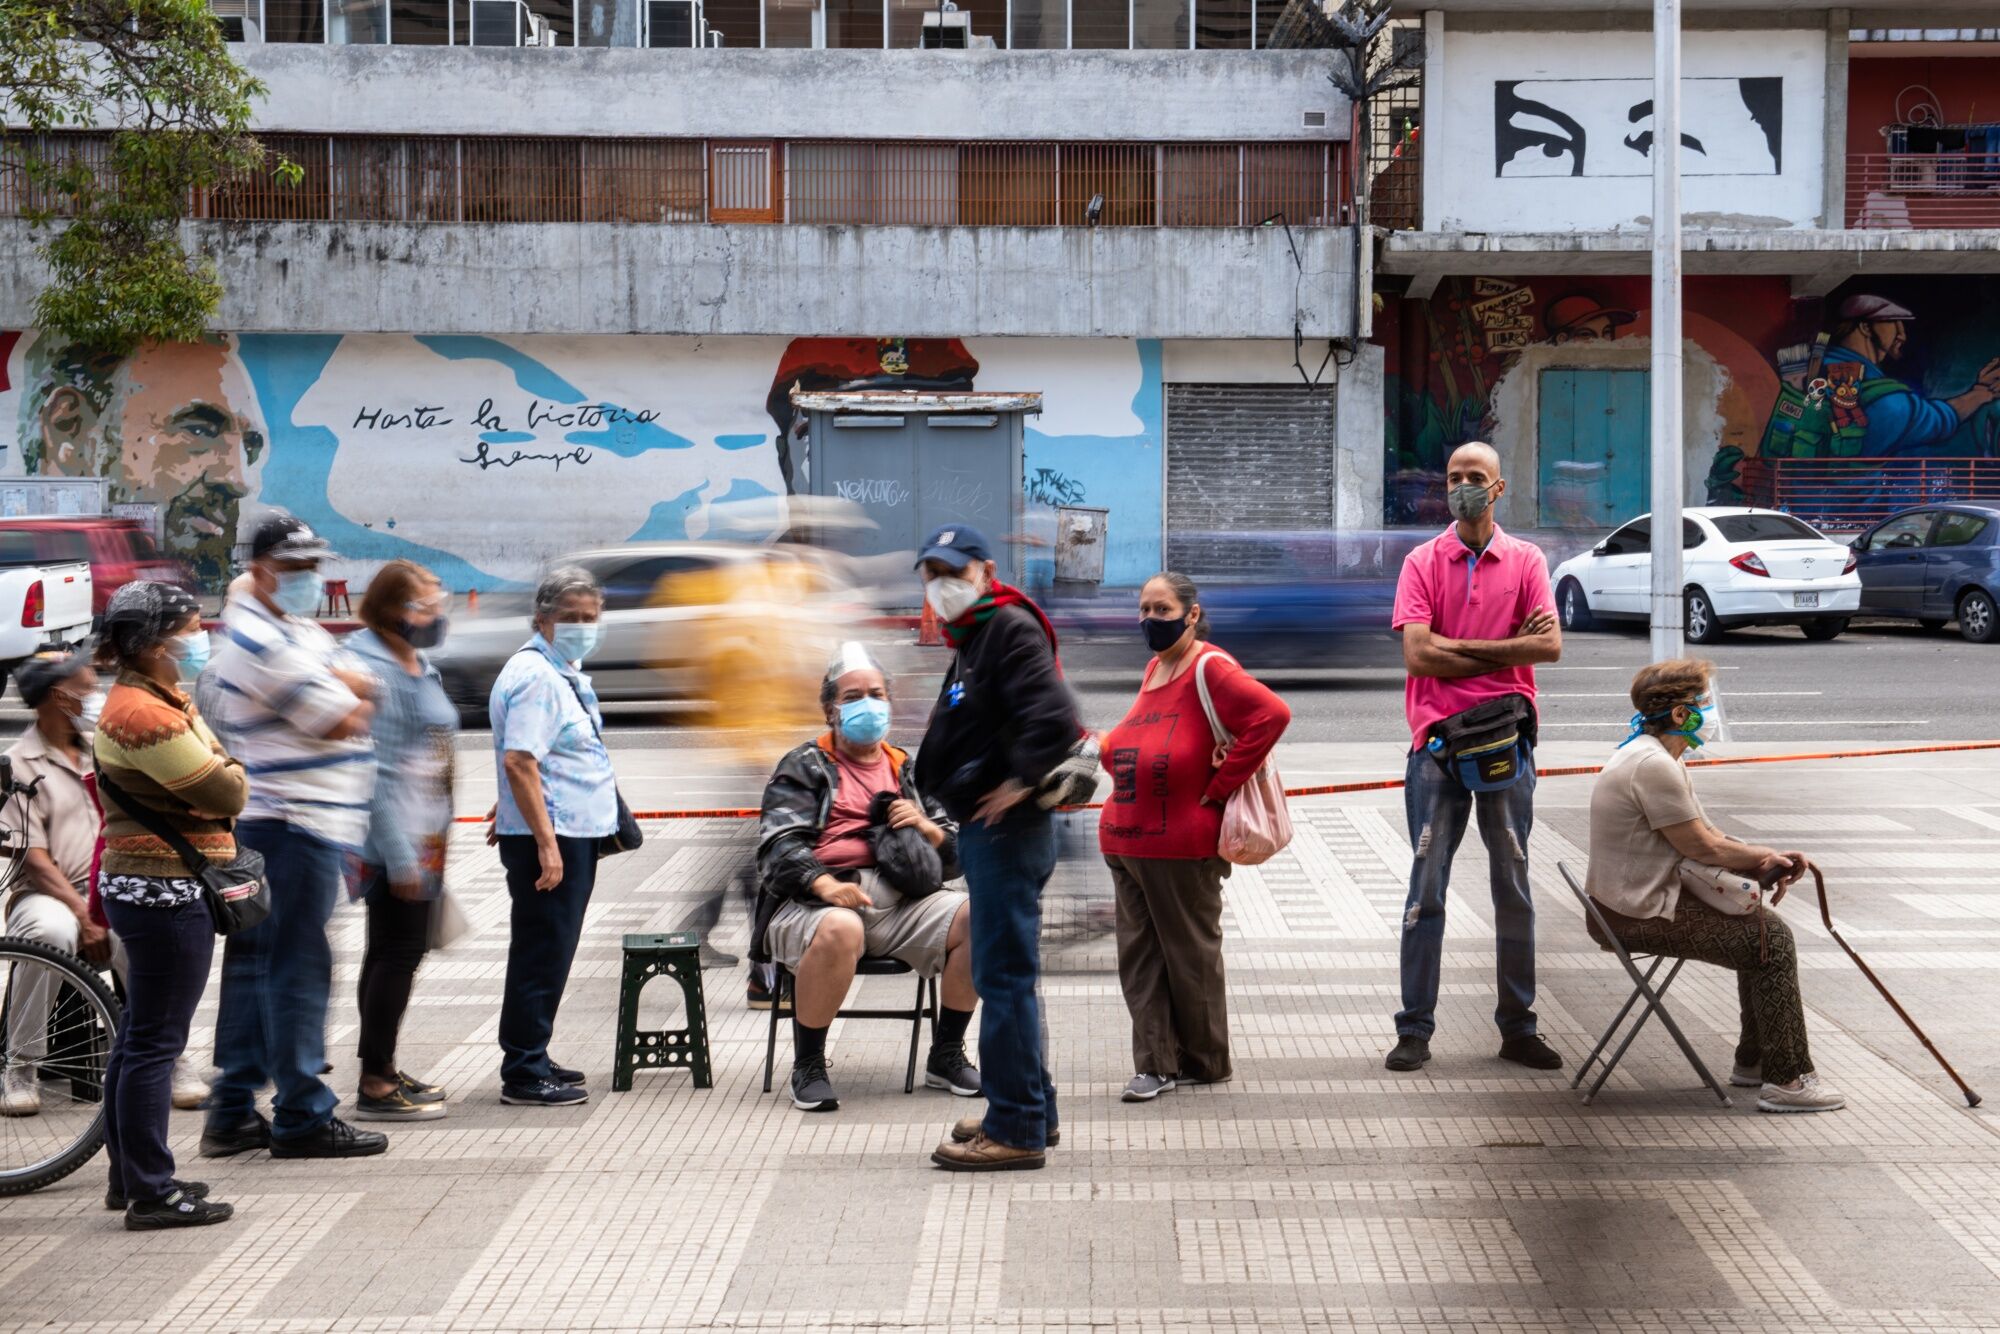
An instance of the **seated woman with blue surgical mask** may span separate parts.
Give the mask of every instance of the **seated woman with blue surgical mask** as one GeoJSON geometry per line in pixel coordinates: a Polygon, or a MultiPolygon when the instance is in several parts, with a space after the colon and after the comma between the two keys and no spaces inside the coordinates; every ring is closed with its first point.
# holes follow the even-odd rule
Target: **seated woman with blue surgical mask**
{"type": "Polygon", "coordinates": [[[941,1009],[924,1077],[925,1086],[972,1098],[982,1092],[979,1075],[966,1056],[964,1040],[977,999],[972,983],[968,899],[963,891],[911,892],[892,884],[875,846],[883,829],[914,829],[939,855],[945,881],[955,878],[956,827],[940,805],[917,791],[912,757],[886,740],[892,714],[886,673],[862,644],[844,643],[827,667],[819,693],[829,731],[793,749],[777,764],[763,796],[758,849],[760,891],[750,944],[753,962],[777,964],[793,975],[795,1053],[790,1096],[800,1111],[831,1111],[839,1107],[825,1052],[826,1037],[862,957],[900,959],[921,976],[940,978],[941,1009]]]}
{"type": "MultiPolygon", "coordinates": [[[[1586,890],[1627,951],[1708,963],[1737,972],[1742,1026],[1730,1083],[1759,1090],[1759,1111],[1778,1113],[1838,1111],[1845,1098],[1816,1075],[1809,1051],[1792,933],[1772,909],[1812,866],[1807,856],[1734,840],[1708,821],[1683,758],[1711,740],[1719,711],[1712,684],[1713,664],[1682,658],[1648,665],[1636,674],[1629,693],[1636,710],[1630,734],[1606,764],[1593,789],[1590,811],[1590,856],[1586,890]]],[[[1606,946],[1594,921],[1588,924],[1594,939],[1606,946]]]]}

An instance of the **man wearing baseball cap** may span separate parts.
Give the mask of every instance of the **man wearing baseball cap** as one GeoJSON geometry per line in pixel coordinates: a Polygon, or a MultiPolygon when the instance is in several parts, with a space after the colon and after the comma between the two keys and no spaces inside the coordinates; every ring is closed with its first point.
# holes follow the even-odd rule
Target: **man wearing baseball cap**
{"type": "Polygon", "coordinates": [[[1061,677],[1054,628],[1027,595],[997,580],[993,551],[982,533],[965,524],[951,524],[929,534],[919,558],[926,600],[939,617],[954,654],[917,758],[916,786],[937,798],[959,826],[959,858],[970,892],[973,985],[981,1000],[980,1066],[988,1108],[984,1118],[966,1118],[931,1157],[947,1170],[976,1171],[1040,1168],[1057,1133],[1056,1093],[1046,1062],[1044,1027],[1038,997],[1041,895],[1057,859],[1052,816],[1034,794],[1066,763],[1082,731],[1074,699],[1061,677]]]}
{"type": "Polygon", "coordinates": [[[327,545],[302,519],[275,512],[258,524],[251,543],[250,586],[226,607],[219,651],[203,676],[197,704],[249,776],[250,796],[236,832],[238,842],[263,854],[272,891],[272,911],[266,922],[226,938],[215,1054],[223,1073],[213,1088],[201,1153],[221,1157],[268,1147],[273,1157],[347,1157],[383,1152],[387,1137],[355,1129],[333,1115],[338,1097],[321,1079],[332,961],[326,929],[337,900],[345,858],[365,841],[375,759],[369,733],[376,681],[311,615],[321,599],[321,563],[331,555],[327,545]],[[269,1124],[254,1110],[257,1093],[268,1080],[275,1088],[269,1124]]]}

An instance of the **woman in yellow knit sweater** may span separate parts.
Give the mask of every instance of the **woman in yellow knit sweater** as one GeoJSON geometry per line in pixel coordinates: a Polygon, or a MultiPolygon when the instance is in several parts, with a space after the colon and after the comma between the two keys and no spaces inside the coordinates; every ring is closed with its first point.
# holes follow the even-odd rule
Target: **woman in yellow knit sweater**
{"type": "MultiPolygon", "coordinates": [[[[105,849],[97,885],[111,926],[125,944],[129,962],[125,1019],[112,1046],[102,1087],[110,1176],[106,1207],[123,1209],[128,1230],[217,1224],[232,1216],[231,1205],[208,1199],[204,1183],[178,1181],[167,1140],[172,1069],[184,1049],[209,970],[216,936],[200,887],[172,847],[140,826],[106,793],[105,849]]],[[[195,598],[171,585],[141,580],[120,588],[105,611],[100,658],[119,670],[97,725],[94,747],[99,782],[153,812],[213,862],[234,861],[233,817],[243,809],[248,789],[242,765],[226,754],[180,685],[197,677],[208,655],[195,598]]]]}

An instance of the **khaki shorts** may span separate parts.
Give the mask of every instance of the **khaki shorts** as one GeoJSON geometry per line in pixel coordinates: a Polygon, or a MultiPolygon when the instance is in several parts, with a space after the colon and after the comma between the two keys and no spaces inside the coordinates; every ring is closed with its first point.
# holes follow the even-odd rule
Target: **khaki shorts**
{"type": "Polygon", "coordinates": [[[862,920],[866,956],[897,958],[923,977],[935,976],[943,970],[951,924],[968,895],[961,891],[941,890],[918,900],[905,900],[872,869],[860,870],[861,886],[873,901],[874,907],[849,910],[823,904],[787,903],[774,913],[765,938],[773,959],[794,972],[826,915],[835,912],[852,912],[862,920]]]}

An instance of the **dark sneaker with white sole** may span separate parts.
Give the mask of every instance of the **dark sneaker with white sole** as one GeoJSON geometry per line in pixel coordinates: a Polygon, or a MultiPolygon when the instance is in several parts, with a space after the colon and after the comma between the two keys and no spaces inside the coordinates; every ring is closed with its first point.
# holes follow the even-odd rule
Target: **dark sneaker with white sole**
{"type": "Polygon", "coordinates": [[[550,1066],[551,1077],[555,1082],[572,1087],[581,1087],[587,1083],[587,1077],[583,1071],[563,1066],[551,1061],[550,1066]]]}
{"type": "Polygon", "coordinates": [[[273,1136],[270,1151],[273,1158],[297,1159],[320,1158],[342,1158],[378,1155],[386,1151],[389,1142],[387,1136],[375,1131],[358,1130],[338,1117],[334,1117],[325,1124],[303,1135],[286,1137],[273,1136]]]}
{"type": "Polygon", "coordinates": [[[127,1230],[153,1230],[211,1225],[227,1221],[233,1214],[233,1205],[194,1197],[177,1188],[166,1199],[157,1201],[133,1201],[126,1207],[124,1224],[127,1230]]]}
{"type": "Polygon", "coordinates": [[[1421,1069],[1430,1059],[1428,1040],[1411,1035],[1401,1035],[1395,1047],[1385,1059],[1384,1068],[1396,1072],[1411,1072],[1421,1069]]]}
{"type": "Polygon", "coordinates": [[[981,1096],[983,1088],[979,1071],[970,1063],[963,1042],[936,1045],[930,1051],[925,1070],[924,1083],[927,1088],[947,1090],[955,1096],[968,1097],[981,1096]]]}
{"type": "Polygon", "coordinates": [[[830,1080],[828,1063],[822,1059],[809,1059],[796,1065],[791,1074],[791,1100],[796,1109],[809,1112],[828,1112],[837,1110],[839,1102],[830,1080]]]}
{"type": "Polygon", "coordinates": [[[443,1086],[419,1080],[405,1072],[398,1070],[393,1077],[400,1088],[414,1103],[440,1102],[446,1099],[447,1091],[443,1086]]]}
{"type": "Polygon", "coordinates": [[[368,1121],[419,1121],[443,1118],[448,1113],[443,1098],[432,1098],[426,1101],[418,1101],[406,1088],[399,1084],[383,1095],[369,1095],[358,1091],[355,1102],[354,1119],[368,1121]]]}
{"type": "Polygon", "coordinates": [[[504,1104],[523,1106],[566,1107],[579,1106],[589,1101],[590,1093],[583,1087],[549,1079],[521,1085],[504,1085],[499,1098],[504,1104]]]}
{"type": "Polygon", "coordinates": [[[1533,1069],[1552,1071],[1563,1067],[1563,1057],[1536,1034],[1525,1034],[1504,1039],[1498,1056],[1502,1059],[1533,1069]]]}
{"type": "MultiPolygon", "coordinates": [[[[207,1199],[210,1189],[208,1183],[184,1181],[176,1178],[171,1181],[172,1189],[181,1193],[194,1200],[207,1199]]],[[[106,1211],[124,1211],[130,1202],[126,1196],[114,1189],[107,1189],[105,1200],[106,1211]]]]}

